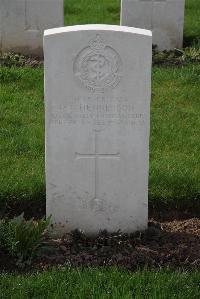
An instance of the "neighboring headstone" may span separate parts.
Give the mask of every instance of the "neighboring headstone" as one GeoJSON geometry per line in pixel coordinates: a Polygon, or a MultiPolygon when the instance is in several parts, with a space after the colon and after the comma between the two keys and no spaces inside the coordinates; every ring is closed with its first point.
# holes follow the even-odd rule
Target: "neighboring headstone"
{"type": "Polygon", "coordinates": [[[164,50],[170,50],[176,48],[182,48],[183,40],[184,13],[185,0],[122,0],[121,11],[121,25],[131,26],[141,28],[152,30],[153,38],[153,44],[157,45],[157,49],[161,51],[164,50]]]}
{"type": "Polygon", "coordinates": [[[0,0],[0,38],[1,36],[0,45],[0,51],[5,52],[9,52],[9,51],[35,55],[42,56],[43,54],[43,33],[45,29],[53,28],[63,26],[64,11],[63,4],[63,0],[0,0]]]}
{"type": "Polygon", "coordinates": [[[47,215],[51,214],[55,232],[65,232],[80,228],[88,234],[96,234],[100,230],[131,232],[145,229],[147,225],[148,213],[148,176],[151,76],[152,39],[150,31],[120,26],[102,25],[83,25],[54,29],[45,31],[44,38],[46,119],[46,175],[47,197],[47,215]]]}

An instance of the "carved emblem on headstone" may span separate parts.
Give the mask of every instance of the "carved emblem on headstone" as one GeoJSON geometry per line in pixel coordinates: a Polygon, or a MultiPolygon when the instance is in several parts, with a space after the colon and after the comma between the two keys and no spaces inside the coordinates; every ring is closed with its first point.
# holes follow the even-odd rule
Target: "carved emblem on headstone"
{"type": "Polygon", "coordinates": [[[111,89],[117,86],[120,81],[121,77],[121,72],[122,64],[121,59],[118,53],[111,47],[106,45],[103,41],[100,35],[96,35],[96,37],[90,41],[88,47],[82,49],[76,57],[74,63],[73,70],[75,75],[81,82],[85,87],[92,91],[103,92],[108,89],[111,89]]]}

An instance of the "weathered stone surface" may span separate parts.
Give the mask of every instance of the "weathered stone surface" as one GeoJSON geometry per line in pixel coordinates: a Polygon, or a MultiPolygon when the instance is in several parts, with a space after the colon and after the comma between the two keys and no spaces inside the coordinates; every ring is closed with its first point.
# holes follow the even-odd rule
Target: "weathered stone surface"
{"type": "Polygon", "coordinates": [[[1,18],[0,25],[0,49],[2,52],[6,52],[10,51],[41,56],[43,55],[43,33],[45,29],[58,27],[63,26],[64,12],[63,4],[63,0],[0,0],[0,12],[1,18]]]}
{"type": "Polygon", "coordinates": [[[148,171],[149,149],[149,129],[150,109],[152,40],[150,31],[125,27],[106,25],[83,25],[54,29],[45,31],[44,40],[45,68],[46,133],[46,173],[47,195],[47,215],[52,214],[52,220],[55,228],[61,233],[79,228],[89,234],[94,234],[105,228],[110,232],[119,230],[126,232],[145,229],[147,225],[148,211],[148,171]]]}
{"type": "Polygon", "coordinates": [[[169,50],[182,47],[183,39],[184,13],[185,0],[122,0],[121,5],[121,25],[131,26],[141,28],[152,30],[153,38],[153,44],[157,46],[158,50],[169,50]]]}

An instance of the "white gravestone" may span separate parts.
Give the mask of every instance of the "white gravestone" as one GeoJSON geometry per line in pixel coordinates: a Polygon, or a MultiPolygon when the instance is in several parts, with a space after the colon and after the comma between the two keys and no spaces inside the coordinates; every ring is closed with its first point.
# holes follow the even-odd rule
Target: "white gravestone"
{"type": "Polygon", "coordinates": [[[184,13],[185,0],[122,0],[121,5],[121,25],[131,26],[141,28],[152,30],[153,40],[153,44],[157,45],[157,49],[161,51],[166,50],[172,50],[175,48],[182,48],[183,40],[184,13]]]}
{"type": "Polygon", "coordinates": [[[46,123],[46,176],[47,198],[47,215],[52,214],[52,221],[56,232],[80,229],[89,234],[96,234],[100,230],[106,229],[110,232],[119,230],[126,232],[145,229],[147,225],[148,213],[148,178],[150,99],[151,89],[151,69],[152,39],[150,31],[120,26],[102,25],[83,25],[54,29],[45,31],[44,38],[45,79],[46,123]]]}
{"type": "Polygon", "coordinates": [[[63,0],[0,0],[0,51],[5,52],[17,52],[25,54],[30,54],[39,56],[43,56],[43,33],[45,29],[53,28],[63,26],[64,12],[63,4],[63,0]]]}

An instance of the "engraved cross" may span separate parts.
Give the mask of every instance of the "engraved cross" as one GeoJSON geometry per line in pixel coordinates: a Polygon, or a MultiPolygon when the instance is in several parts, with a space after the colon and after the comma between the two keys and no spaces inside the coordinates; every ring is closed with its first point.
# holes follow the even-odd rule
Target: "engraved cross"
{"type": "Polygon", "coordinates": [[[31,11],[32,11],[30,6],[31,4],[31,2],[27,0],[25,0],[25,15],[24,13],[25,17],[25,31],[27,31],[31,33],[38,33],[39,31],[39,29],[35,23],[34,20],[31,19],[31,17],[33,17],[31,13],[31,11]]]}
{"type": "Polygon", "coordinates": [[[120,154],[119,152],[115,153],[109,153],[111,154],[105,153],[99,153],[98,150],[99,146],[98,145],[98,131],[95,131],[95,148],[94,153],[90,153],[86,154],[84,153],[80,153],[76,152],[75,155],[75,159],[83,159],[81,158],[90,159],[95,159],[95,185],[94,196],[93,200],[98,204],[100,200],[99,197],[99,169],[98,165],[99,159],[120,159],[120,154]]]}

